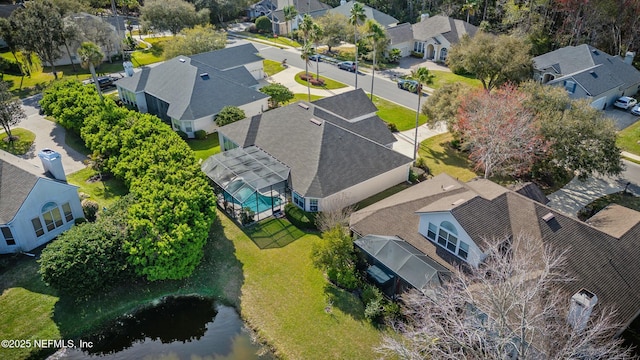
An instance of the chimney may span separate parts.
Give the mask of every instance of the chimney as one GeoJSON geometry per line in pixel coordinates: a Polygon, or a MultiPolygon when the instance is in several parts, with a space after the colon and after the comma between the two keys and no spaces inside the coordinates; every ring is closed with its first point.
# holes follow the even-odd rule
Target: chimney
{"type": "Polygon", "coordinates": [[[129,77],[133,76],[134,73],[133,68],[134,67],[131,61],[126,61],[124,62],[123,63],[124,71],[126,76],[129,77]]]}
{"type": "Polygon", "coordinates": [[[57,180],[66,182],[67,180],[64,171],[61,159],[61,155],[57,152],[51,149],[45,148],[38,153],[38,157],[40,158],[45,171],[46,172],[50,172],[53,177],[57,180]]]}
{"type": "Polygon", "coordinates": [[[624,62],[630,65],[632,65],[633,60],[636,54],[635,52],[627,51],[624,60],[624,62]]]}
{"type": "Polygon", "coordinates": [[[583,288],[571,297],[568,318],[568,322],[574,329],[579,331],[584,329],[595,305],[597,304],[598,300],[597,296],[593,293],[583,288]]]}
{"type": "Polygon", "coordinates": [[[427,13],[423,14],[420,15],[420,20],[421,22],[429,18],[430,15],[427,13]]]}

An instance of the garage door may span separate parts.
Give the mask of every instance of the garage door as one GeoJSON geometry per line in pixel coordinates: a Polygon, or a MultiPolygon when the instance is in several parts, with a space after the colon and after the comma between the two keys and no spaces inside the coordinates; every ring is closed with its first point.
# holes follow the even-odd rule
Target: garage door
{"type": "Polygon", "coordinates": [[[590,104],[591,106],[592,107],[599,110],[604,110],[606,107],[606,97],[602,97],[594,101],[590,104]]]}

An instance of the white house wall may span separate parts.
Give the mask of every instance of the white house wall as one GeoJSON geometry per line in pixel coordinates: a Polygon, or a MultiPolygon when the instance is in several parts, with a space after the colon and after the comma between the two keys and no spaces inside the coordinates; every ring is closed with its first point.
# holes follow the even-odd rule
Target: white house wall
{"type": "Polygon", "coordinates": [[[407,41],[409,42],[404,42],[396,44],[389,45],[387,49],[387,51],[389,51],[394,48],[395,48],[399,49],[402,57],[410,56],[411,54],[413,41],[407,41]]]}
{"type": "MultiPolygon", "coordinates": [[[[358,202],[405,181],[407,181],[409,172],[410,164],[406,164],[353,186],[342,191],[319,200],[319,211],[322,211],[325,206],[330,205],[336,202],[340,202],[344,199],[348,200],[348,204],[353,204],[358,202]]],[[[307,199],[305,207],[308,212],[309,202],[307,199]]],[[[336,176],[340,176],[339,174],[335,174],[336,176]]]]}
{"type": "Polygon", "coordinates": [[[79,199],[77,187],[63,183],[59,183],[53,180],[41,178],[36,183],[34,187],[23,203],[13,219],[7,225],[10,229],[15,239],[16,245],[12,246],[8,246],[4,240],[0,242],[0,254],[7,253],[13,253],[23,251],[29,251],[48,242],[68,229],[74,224],[74,220],[66,222],[62,208],[62,204],[69,203],[73,214],[74,219],[84,217],[83,211],[79,199]],[[63,225],[50,231],[47,231],[46,225],[42,217],[41,212],[42,207],[49,202],[55,202],[58,206],[61,212],[63,225]],[[36,217],[40,217],[43,227],[45,233],[40,237],[36,237],[31,220],[36,217]]]}
{"type": "Polygon", "coordinates": [[[260,114],[265,110],[268,109],[268,98],[262,98],[256,101],[239,106],[239,108],[243,110],[247,118],[260,114]]]}
{"type": "MultiPolygon", "coordinates": [[[[425,237],[424,241],[431,241],[427,239],[427,232],[429,221],[438,227],[442,221],[447,221],[454,225],[458,233],[458,241],[463,241],[469,245],[469,252],[466,262],[473,266],[477,267],[484,258],[483,254],[476,244],[457,221],[453,215],[449,212],[432,212],[428,213],[419,214],[420,218],[418,232],[425,237]]],[[[436,242],[433,243],[445,251],[450,251],[440,245],[436,242]]]]}

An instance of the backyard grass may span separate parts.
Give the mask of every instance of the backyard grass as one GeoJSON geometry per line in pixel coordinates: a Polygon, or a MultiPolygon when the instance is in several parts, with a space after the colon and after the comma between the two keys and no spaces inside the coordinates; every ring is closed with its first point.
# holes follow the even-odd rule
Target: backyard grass
{"type": "Polygon", "coordinates": [[[133,64],[137,67],[151,64],[166,60],[164,54],[164,44],[169,41],[171,41],[174,37],[169,36],[167,37],[145,38],[145,41],[151,44],[153,46],[149,49],[141,50],[134,51],[131,56],[131,60],[133,64]]]}
{"type": "Polygon", "coordinates": [[[219,138],[217,132],[209,134],[206,139],[199,140],[197,139],[190,139],[186,141],[190,148],[194,151],[195,155],[197,161],[206,159],[212,155],[216,154],[220,152],[219,138]]]}
{"type": "Polygon", "coordinates": [[[273,43],[276,45],[284,45],[293,47],[298,48],[302,46],[301,44],[293,40],[286,37],[279,37],[275,38],[269,34],[256,34],[249,32],[239,32],[239,34],[256,39],[262,40],[268,42],[273,43]]]}
{"type": "Polygon", "coordinates": [[[285,68],[282,64],[282,63],[277,61],[266,59],[263,62],[264,72],[268,75],[266,76],[271,76],[276,74],[284,70],[285,68]]]}
{"type": "Polygon", "coordinates": [[[619,132],[618,133],[616,144],[623,150],[636,155],[640,155],[640,122],[637,122],[619,132]]]}
{"type": "Polygon", "coordinates": [[[428,71],[434,75],[433,83],[427,86],[436,89],[437,89],[448,83],[463,83],[473,87],[479,88],[483,87],[482,86],[481,82],[472,75],[457,75],[451,72],[433,70],[428,71]]]}
{"type": "Polygon", "coordinates": [[[12,137],[18,137],[18,139],[11,142],[8,141],[8,134],[1,132],[0,135],[0,149],[6,151],[15,155],[23,155],[27,153],[30,149],[35,139],[35,134],[28,130],[21,128],[15,128],[11,129],[12,137]]]}
{"type": "MultiPolygon", "coordinates": [[[[378,109],[377,115],[386,122],[395,124],[399,132],[415,128],[415,121],[416,113],[415,111],[374,95],[373,98],[373,102],[378,109]]],[[[419,125],[426,124],[427,118],[424,114],[420,114],[419,119],[419,125]]],[[[424,104],[424,98],[422,102],[424,104]]]]}
{"type": "MultiPolygon", "coordinates": [[[[346,87],[347,85],[337,81],[327,78],[323,76],[320,76],[320,79],[324,80],[324,86],[317,86],[310,83],[310,87],[316,89],[326,89],[324,90],[338,89],[346,87]]],[[[303,71],[295,75],[295,81],[303,86],[307,86],[307,81],[302,80],[299,76],[306,73],[303,71]]],[[[314,72],[310,71],[309,70],[309,74],[315,78],[316,76],[314,72]]]]}
{"type": "Polygon", "coordinates": [[[435,176],[441,173],[446,173],[451,176],[465,182],[470,180],[478,176],[478,175],[470,169],[474,168],[468,158],[451,147],[449,143],[452,139],[451,133],[444,133],[427,139],[420,143],[419,156],[425,158],[431,174],[435,176]]]}
{"type": "Polygon", "coordinates": [[[79,192],[80,192],[90,195],[89,199],[93,200],[99,203],[100,206],[109,207],[110,205],[128,192],[124,183],[117,179],[111,177],[102,181],[96,181],[88,182],[86,181],[97,174],[97,172],[89,167],[68,175],[67,178],[68,182],[79,187],[79,192]]]}
{"type": "MultiPolygon", "coordinates": [[[[298,101],[308,101],[308,94],[304,93],[294,93],[294,98],[287,103],[288,104],[283,104],[283,106],[289,104],[294,103],[298,101]]],[[[324,98],[323,96],[311,94],[311,101],[319,100],[320,99],[324,98]]]]}

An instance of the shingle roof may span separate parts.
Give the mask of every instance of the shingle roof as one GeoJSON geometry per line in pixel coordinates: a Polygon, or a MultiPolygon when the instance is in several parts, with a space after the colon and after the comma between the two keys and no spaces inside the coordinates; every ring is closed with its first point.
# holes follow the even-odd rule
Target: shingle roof
{"type": "MultiPolygon", "coordinates": [[[[398,23],[398,19],[371,7],[367,5],[362,4],[364,8],[364,12],[367,19],[373,19],[380,24],[385,27],[396,24],[398,23]]],[[[318,11],[311,14],[314,18],[315,17],[321,16],[328,12],[337,13],[341,14],[349,18],[351,9],[353,5],[353,1],[349,1],[344,4],[328,10],[324,11],[318,11]]]]}
{"type": "Polygon", "coordinates": [[[405,42],[409,42],[414,39],[413,34],[412,25],[409,23],[403,23],[396,26],[390,27],[386,29],[388,36],[390,40],[390,45],[393,46],[405,42]]]}
{"type": "MultiPolygon", "coordinates": [[[[301,196],[322,198],[353,186],[391,170],[410,163],[411,159],[384,146],[387,143],[380,143],[357,132],[359,128],[343,120],[332,117],[323,118],[314,111],[320,106],[316,103],[301,102],[266,112],[251,119],[246,119],[221,127],[218,131],[242,147],[256,145],[291,168],[291,185],[301,196]],[[308,106],[308,110],[298,105],[308,106]]],[[[374,116],[371,120],[362,120],[363,124],[372,124],[383,121],[374,116]]],[[[389,132],[386,126],[373,126],[369,128],[377,128],[389,132]]],[[[352,97],[350,93],[333,96],[339,100],[341,96],[352,97]]],[[[373,138],[383,138],[379,135],[373,138]]]]}
{"type": "Polygon", "coordinates": [[[117,81],[117,85],[135,92],[143,91],[168,103],[167,114],[173,118],[181,120],[192,120],[216,114],[226,105],[239,106],[269,97],[253,88],[258,83],[243,65],[261,59],[254,54],[258,51],[252,44],[247,44],[191,56],[179,56],[152,68],[146,68],[130,77],[126,77],[117,81]],[[237,64],[234,68],[231,63],[237,64]]]}
{"type": "Polygon", "coordinates": [[[316,106],[348,120],[356,119],[356,118],[373,114],[379,109],[370,101],[364,91],[350,91],[339,95],[320,99],[313,102],[316,106]]]}
{"type": "MultiPolygon", "coordinates": [[[[603,305],[616,305],[619,320],[627,326],[640,310],[640,250],[636,243],[640,237],[640,223],[636,223],[618,238],[577,220],[563,215],[541,204],[514,192],[506,190],[491,200],[479,195],[452,207],[451,213],[478,245],[482,247],[482,239],[498,236],[513,235],[523,232],[540,239],[557,250],[566,252],[567,270],[578,280],[566,285],[566,289],[570,294],[584,288],[595,293],[603,305]],[[547,222],[542,218],[550,212],[554,217],[547,222]]],[[[464,184],[447,175],[441,174],[428,181],[424,182],[353,214],[350,225],[354,231],[361,235],[374,234],[397,235],[444,265],[453,260],[451,255],[418,233],[419,215],[410,215],[429,204],[440,201],[446,197],[451,199],[471,191],[474,181],[464,184]]],[[[616,228],[613,235],[621,235],[616,228]]]]}
{"type": "Polygon", "coordinates": [[[640,72],[631,65],[625,63],[619,56],[612,56],[587,44],[576,46],[568,46],[533,58],[534,68],[540,71],[551,71],[559,76],[548,84],[560,83],[568,79],[572,79],[586,90],[589,95],[596,96],[609,90],[620,86],[629,87],[640,82],[640,72]]]}
{"type": "Polygon", "coordinates": [[[462,20],[454,19],[446,16],[436,15],[419,22],[412,25],[414,39],[425,41],[441,34],[450,44],[456,44],[465,34],[469,34],[471,36],[475,35],[478,29],[477,27],[462,20]]]}

